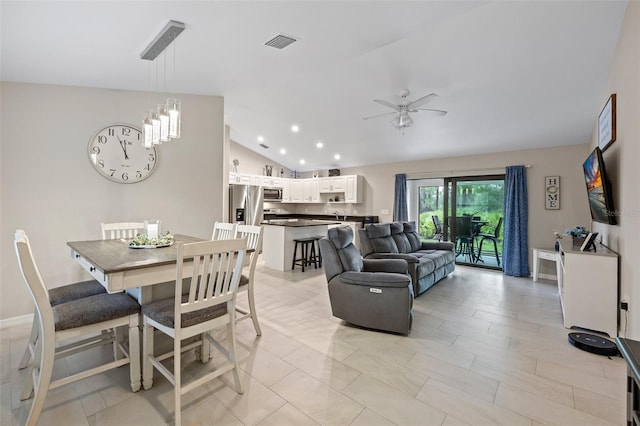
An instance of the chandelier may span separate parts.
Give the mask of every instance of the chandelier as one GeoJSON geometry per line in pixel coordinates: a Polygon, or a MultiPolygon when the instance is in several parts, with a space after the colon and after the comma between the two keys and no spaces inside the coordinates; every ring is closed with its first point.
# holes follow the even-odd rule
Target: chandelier
{"type": "MultiPolygon", "coordinates": [[[[180,137],[181,119],[181,103],[175,96],[169,98],[164,102],[149,110],[148,114],[143,120],[143,144],[145,148],[150,148],[155,145],[180,137]]],[[[185,24],[183,23],[171,20],[161,31],[155,38],[143,51],[140,56],[143,60],[153,61],[168,47],[185,28],[185,24]]],[[[174,43],[173,67],[174,91],[175,89],[175,45],[174,43]]],[[[164,56],[164,77],[166,81],[166,53],[164,56]]],[[[157,82],[157,64],[156,66],[156,84],[157,82]]]]}

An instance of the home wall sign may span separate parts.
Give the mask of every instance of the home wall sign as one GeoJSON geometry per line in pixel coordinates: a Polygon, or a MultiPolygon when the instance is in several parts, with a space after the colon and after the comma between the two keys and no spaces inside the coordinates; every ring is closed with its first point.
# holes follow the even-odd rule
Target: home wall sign
{"type": "Polygon", "coordinates": [[[560,210],[560,176],[545,176],[545,209],[550,210],[560,210]]]}
{"type": "Polygon", "coordinates": [[[598,146],[603,151],[609,147],[616,139],[616,94],[612,94],[605,105],[600,114],[598,120],[598,146]]]}

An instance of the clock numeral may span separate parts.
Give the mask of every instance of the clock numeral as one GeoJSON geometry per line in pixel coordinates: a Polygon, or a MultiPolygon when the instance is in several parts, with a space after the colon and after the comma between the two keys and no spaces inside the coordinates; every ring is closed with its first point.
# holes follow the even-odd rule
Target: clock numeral
{"type": "MultiPolygon", "coordinates": [[[[108,134],[109,136],[113,136],[115,135],[115,131],[114,128],[109,128],[108,130],[108,134]]],[[[105,139],[106,141],[106,138],[105,139]]]]}
{"type": "Polygon", "coordinates": [[[128,174],[127,172],[123,172],[121,177],[123,181],[127,181],[129,177],[128,178],[128,174]]]}
{"type": "Polygon", "coordinates": [[[101,151],[99,147],[97,146],[93,146],[92,149],[92,153],[97,155],[100,154],[101,151]]]}
{"type": "Polygon", "coordinates": [[[149,163],[143,168],[149,171],[151,168],[151,164],[149,163]]]}
{"type": "Polygon", "coordinates": [[[149,161],[154,162],[155,160],[155,155],[152,153],[150,153],[149,156],[149,161]]]}
{"type": "Polygon", "coordinates": [[[111,171],[110,176],[113,177],[115,172],[116,172],[116,169],[109,169],[110,173],[111,171]]]}
{"type": "Polygon", "coordinates": [[[97,164],[100,165],[101,168],[104,168],[104,160],[98,160],[97,164]]]}
{"type": "Polygon", "coordinates": [[[99,135],[101,136],[98,136],[98,143],[106,144],[107,142],[107,136],[103,135],[99,135]]]}
{"type": "Polygon", "coordinates": [[[141,171],[136,171],[136,178],[142,178],[142,176],[143,176],[141,171]]]}
{"type": "Polygon", "coordinates": [[[131,129],[126,127],[123,127],[122,130],[122,135],[127,136],[129,136],[131,132],[131,129]]]}

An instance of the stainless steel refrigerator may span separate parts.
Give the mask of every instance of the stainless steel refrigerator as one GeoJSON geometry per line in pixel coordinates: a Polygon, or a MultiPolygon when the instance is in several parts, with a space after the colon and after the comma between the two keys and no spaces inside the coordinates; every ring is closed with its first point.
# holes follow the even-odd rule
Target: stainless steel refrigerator
{"type": "Polygon", "coordinates": [[[230,208],[229,217],[231,222],[236,223],[254,225],[260,225],[263,219],[263,191],[261,187],[257,186],[232,184],[229,188],[229,204],[230,208]]]}

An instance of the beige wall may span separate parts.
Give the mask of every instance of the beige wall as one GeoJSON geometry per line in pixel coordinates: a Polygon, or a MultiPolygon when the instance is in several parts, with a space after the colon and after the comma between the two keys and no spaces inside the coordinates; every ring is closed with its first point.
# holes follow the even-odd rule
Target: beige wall
{"type": "Polygon", "coordinates": [[[284,168],[284,177],[288,178],[292,177],[292,172],[288,169],[280,164],[261,155],[231,140],[230,146],[229,169],[233,172],[234,168],[232,164],[233,159],[238,159],[240,164],[237,168],[238,172],[243,173],[261,175],[265,175],[265,164],[273,165],[273,170],[272,175],[276,177],[280,177],[280,168],[284,168]]]}
{"type": "MultiPolygon", "coordinates": [[[[626,336],[636,340],[640,339],[640,175],[640,88],[640,2],[629,2],[623,26],[612,66],[610,71],[608,86],[601,95],[602,107],[612,92],[617,94],[617,137],[615,142],[602,154],[612,186],[618,225],[613,226],[594,222],[593,229],[601,234],[609,247],[620,254],[620,274],[621,296],[628,296],[629,307],[626,336]]],[[[597,126],[594,126],[594,134],[591,144],[591,149],[597,145],[597,126]]],[[[620,329],[620,335],[624,335],[625,319],[623,314],[620,329]]],[[[594,123],[599,112],[594,113],[594,123]]]]}
{"type": "Polygon", "coordinates": [[[162,99],[162,95],[140,92],[2,82],[0,87],[1,93],[0,174],[1,180],[0,209],[0,319],[33,313],[33,305],[19,272],[12,244],[15,229],[24,228],[31,240],[35,257],[47,287],[53,287],[90,277],[70,258],[67,241],[100,238],[100,222],[119,221],[136,221],[151,218],[161,218],[164,230],[208,238],[215,220],[222,220],[223,160],[223,97],[181,95],[183,114],[182,138],[159,146],[157,171],[145,181],[128,185],[114,183],[98,175],[89,162],[87,152],[88,140],[96,130],[113,123],[128,123],[140,128],[140,121],[150,106],[162,99]]]}

